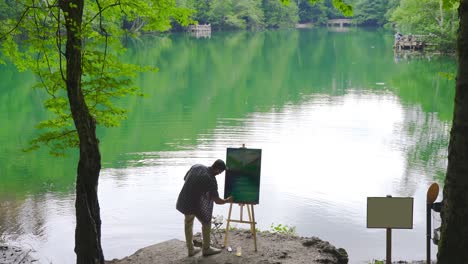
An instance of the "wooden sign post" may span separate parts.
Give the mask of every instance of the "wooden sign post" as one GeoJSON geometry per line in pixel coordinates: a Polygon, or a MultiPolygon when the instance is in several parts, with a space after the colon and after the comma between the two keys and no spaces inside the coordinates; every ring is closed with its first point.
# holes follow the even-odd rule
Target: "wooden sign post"
{"type": "Polygon", "coordinates": [[[367,228],[386,228],[386,264],[391,264],[392,228],[403,229],[413,229],[413,198],[409,197],[393,197],[387,194],[387,197],[367,197],[367,228]]]}
{"type": "Polygon", "coordinates": [[[430,243],[431,237],[431,228],[432,230],[431,223],[431,212],[432,206],[437,198],[438,196],[439,190],[439,186],[437,183],[433,183],[429,188],[427,192],[426,207],[426,217],[427,221],[426,226],[426,244],[427,254],[426,258],[427,260],[427,264],[431,264],[431,247],[430,243]]]}

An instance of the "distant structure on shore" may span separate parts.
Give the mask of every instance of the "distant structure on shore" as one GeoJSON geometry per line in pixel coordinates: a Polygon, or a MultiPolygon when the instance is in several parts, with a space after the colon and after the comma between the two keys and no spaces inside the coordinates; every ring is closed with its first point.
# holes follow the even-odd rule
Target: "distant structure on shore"
{"type": "Polygon", "coordinates": [[[300,24],[296,24],[295,27],[296,28],[313,28],[313,24],[311,23],[298,23],[300,24]]]}
{"type": "MultiPolygon", "coordinates": [[[[343,28],[348,27],[355,24],[352,19],[328,19],[325,26],[336,29],[336,31],[342,31],[339,29],[345,29],[343,28]]],[[[314,24],[310,22],[308,23],[300,23],[295,25],[295,28],[313,28],[314,26],[314,24]]],[[[322,24],[317,24],[320,25],[322,24]]]]}
{"type": "Polygon", "coordinates": [[[426,45],[426,43],[420,39],[422,39],[422,35],[402,35],[398,33],[395,36],[394,49],[398,51],[405,50],[423,50],[426,45]]]}
{"type": "Polygon", "coordinates": [[[197,38],[210,38],[211,36],[211,24],[198,25],[198,24],[196,25],[189,25],[187,29],[191,34],[191,35],[196,37],[197,38]]]}
{"type": "Polygon", "coordinates": [[[327,22],[327,26],[340,26],[338,27],[342,28],[346,26],[350,26],[353,25],[353,20],[351,19],[329,19],[327,22]]]}

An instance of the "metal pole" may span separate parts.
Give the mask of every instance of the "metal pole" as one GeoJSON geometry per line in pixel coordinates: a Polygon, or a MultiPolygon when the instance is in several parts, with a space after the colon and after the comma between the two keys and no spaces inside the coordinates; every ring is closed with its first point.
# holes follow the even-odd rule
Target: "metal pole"
{"type": "MultiPolygon", "coordinates": [[[[390,264],[392,263],[391,259],[391,255],[392,237],[392,230],[391,228],[387,228],[386,231],[386,264],[390,264]]],[[[390,195],[385,196],[389,198],[393,197],[390,195]]]]}
{"type": "Polygon", "coordinates": [[[427,242],[426,240],[427,256],[427,264],[431,263],[431,247],[430,243],[431,237],[431,212],[433,205],[433,204],[437,198],[439,191],[439,187],[437,183],[433,183],[428,189],[427,193],[426,204],[426,217],[427,223],[426,236],[427,242]]]}
{"type": "Polygon", "coordinates": [[[392,230],[391,228],[387,228],[386,231],[386,237],[387,241],[386,246],[386,264],[391,264],[392,262],[391,257],[391,253],[392,235],[392,230]]]}
{"type": "Polygon", "coordinates": [[[427,255],[426,260],[427,258],[427,264],[430,264],[431,262],[431,246],[430,242],[431,238],[431,211],[432,205],[431,203],[427,203],[426,210],[426,217],[427,221],[426,232],[426,241],[427,255]]]}

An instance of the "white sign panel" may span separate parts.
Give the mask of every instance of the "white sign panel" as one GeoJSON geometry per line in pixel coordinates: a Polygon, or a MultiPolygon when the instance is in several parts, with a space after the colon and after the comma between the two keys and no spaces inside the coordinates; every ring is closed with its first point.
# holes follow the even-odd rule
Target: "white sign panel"
{"type": "Polygon", "coordinates": [[[383,228],[406,229],[413,229],[413,197],[367,197],[367,228],[383,228]]]}

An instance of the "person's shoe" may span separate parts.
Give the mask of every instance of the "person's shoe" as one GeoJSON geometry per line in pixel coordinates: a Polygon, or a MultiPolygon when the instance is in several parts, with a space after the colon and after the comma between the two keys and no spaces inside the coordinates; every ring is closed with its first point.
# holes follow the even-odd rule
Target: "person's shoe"
{"type": "Polygon", "coordinates": [[[203,249],[203,256],[208,256],[216,254],[221,253],[222,250],[220,249],[215,248],[210,246],[208,249],[203,249]]]}
{"type": "Polygon", "coordinates": [[[194,247],[193,249],[188,251],[188,256],[191,257],[195,255],[201,251],[201,248],[199,247],[194,247]]]}

